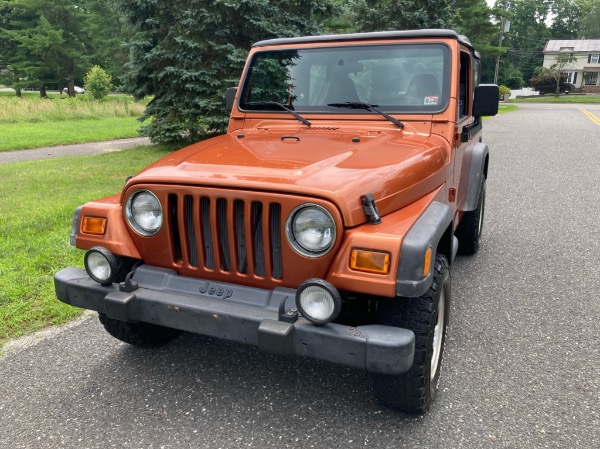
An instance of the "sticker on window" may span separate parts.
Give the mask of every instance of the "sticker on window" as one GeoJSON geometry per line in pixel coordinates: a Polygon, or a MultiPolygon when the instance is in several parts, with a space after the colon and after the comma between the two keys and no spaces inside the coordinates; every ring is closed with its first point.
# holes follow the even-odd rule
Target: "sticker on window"
{"type": "Polygon", "coordinates": [[[426,96],[424,99],[424,105],[437,105],[439,101],[439,97],[437,96],[426,96]]]}

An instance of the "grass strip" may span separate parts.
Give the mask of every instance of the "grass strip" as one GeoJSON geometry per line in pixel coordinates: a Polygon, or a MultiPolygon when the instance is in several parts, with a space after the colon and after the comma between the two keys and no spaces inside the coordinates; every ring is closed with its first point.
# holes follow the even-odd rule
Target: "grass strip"
{"type": "Polygon", "coordinates": [[[102,141],[122,138],[139,137],[138,130],[141,126],[136,117],[114,117],[110,118],[31,123],[20,123],[0,124],[0,151],[37,148],[51,146],[102,141]]]}
{"type": "Polygon", "coordinates": [[[510,100],[509,99],[509,103],[553,103],[576,104],[596,104],[600,103],[600,95],[561,95],[560,97],[548,96],[540,96],[510,100]]]}
{"type": "Polygon", "coordinates": [[[496,115],[501,115],[518,109],[520,108],[516,105],[505,104],[501,104],[499,105],[498,114],[496,115]]]}
{"type": "Polygon", "coordinates": [[[31,97],[18,98],[14,97],[0,97],[0,124],[28,122],[34,123],[43,122],[53,122],[67,120],[90,119],[138,116],[142,114],[146,106],[143,102],[135,102],[129,97],[118,97],[111,99],[95,100],[91,97],[77,98],[63,97],[61,98],[47,99],[31,97]]]}
{"type": "Polygon", "coordinates": [[[83,252],[69,245],[69,236],[73,212],[77,206],[88,201],[120,192],[127,176],[134,174],[150,163],[170,152],[174,148],[165,146],[149,146],[92,156],[55,159],[0,165],[0,347],[8,340],[34,332],[50,325],[62,324],[81,314],[81,310],[65,305],[57,300],[54,293],[53,276],[55,272],[67,266],[83,266],[83,252]]]}
{"type": "MultiPolygon", "coordinates": [[[[520,108],[516,105],[511,105],[504,103],[503,104],[499,104],[498,113],[497,115],[501,115],[518,109],[520,108]]],[[[484,116],[482,121],[485,121],[493,118],[495,116],[484,116]]]]}

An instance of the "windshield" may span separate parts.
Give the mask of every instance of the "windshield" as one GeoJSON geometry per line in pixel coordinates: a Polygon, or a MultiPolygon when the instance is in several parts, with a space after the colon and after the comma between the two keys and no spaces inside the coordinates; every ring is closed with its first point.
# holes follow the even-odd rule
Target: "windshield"
{"type": "Polygon", "coordinates": [[[297,50],[262,51],[254,54],[240,97],[240,109],[245,110],[281,111],[278,103],[298,112],[364,113],[364,108],[346,108],[341,110],[333,105],[341,103],[366,103],[388,112],[429,113],[441,112],[447,106],[449,94],[448,76],[450,69],[449,48],[443,44],[386,44],[388,45],[316,48],[297,50]]]}

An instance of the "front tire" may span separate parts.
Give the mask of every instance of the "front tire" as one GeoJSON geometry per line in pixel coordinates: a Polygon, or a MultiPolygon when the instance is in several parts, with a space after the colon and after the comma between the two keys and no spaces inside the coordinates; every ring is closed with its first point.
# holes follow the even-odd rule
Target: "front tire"
{"type": "Polygon", "coordinates": [[[415,298],[399,298],[380,300],[377,312],[379,324],[410,329],[415,333],[415,352],[413,365],[408,372],[398,375],[387,375],[372,373],[372,378],[376,397],[381,404],[392,409],[412,414],[422,414],[428,410],[438,393],[438,384],[442,363],[449,309],[451,288],[448,262],[443,255],[436,255],[432,286],[423,296],[415,298]]]}
{"type": "Polygon", "coordinates": [[[124,342],[138,347],[151,348],[157,347],[166,344],[181,334],[181,331],[174,329],[148,323],[141,322],[137,323],[131,323],[113,319],[102,313],[99,313],[99,319],[108,333],[112,336],[124,342]]]}
{"type": "Polygon", "coordinates": [[[482,177],[479,189],[479,198],[476,210],[465,212],[463,215],[455,234],[459,242],[459,246],[458,250],[460,254],[467,255],[472,255],[478,252],[483,227],[485,208],[486,184],[486,179],[482,177]]]}

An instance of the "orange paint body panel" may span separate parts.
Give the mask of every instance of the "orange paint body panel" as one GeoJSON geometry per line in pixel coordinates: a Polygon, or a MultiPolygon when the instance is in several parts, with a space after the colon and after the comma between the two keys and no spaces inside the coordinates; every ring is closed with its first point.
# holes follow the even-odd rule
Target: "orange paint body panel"
{"type": "Polygon", "coordinates": [[[482,117],[498,112],[498,86],[481,84],[480,58],[468,39],[450,30],[418,30],[276,39],[255,43],[251,50],[238,87],[226,90],[226,103],[231,112],[227,134],[190,145],[163,158],[128,179],[122,193],[77,208],[70,238],[82,250],[102,246],[86,257],[86,271],[71,266],[55,274],[56,295],[64,303],[97,311],[108,333],[130,344],[153,346],[170,341],[173,329],[250,344],[274,354],[304,356],[374,372],[374,389],[381,404],[406,412],[423,414],[436,396],[451,300],[450,270],[457,252],[476,253],[483,223],[489,150],[482,140],[482,117]]]}
{"type": "Polygon", "coordinates": [[[79,231],[76,242],[77,247],[83,249],[89,249],[95,246],[102,246],[115,254],[132,258],[141,259],[140,254],[131,238],[130,233],[123,219],[122,208],[119,201],[120,195],[114,195],[102,199],[87,203],[83,206],[80,217],[79,227],[79,231]],[[82,219],[87,216],[94,217],[102,217],[107,219],[106,229],[104,235],[84,234],[81,229],[82,219]]]}
{"type": "MultiPolygon", "coordinates": [[[[141,259],[147,264],[174,270],[181,275],[268,289],[279,287],[296,288],[308,278],[323,278],[341,290],[387,297],[395,296],[403,239],[434,200],[451,207],[453,232],[462,216],[468,185],[465,175],[471,167],[460,159],[467,147],[460,142],[462,129],[475,121],[469,114],[473,106],[457,83],[466,69],[458,56],[471,48],[442,32],[438,37],[367,39],[359,41],[280,43],[255,46],[250,53],[232,110],[227,134],[188,146],[159,160],[129,179],[121,195],[85,204],[81,215],[108,218],[105,235],[77,234],[77,246],[84,249],[99,245],[118,255],[141,259]],[[253,72],[259,56],[288,51],[305,51],[309,61],[312,53],[331,48],[340,53],[336,71],[346,63],[348,76],[359,72],[370,64],[343,58],[346,49],[362,51],[367,59],[381,50],[406,51],[406,58],[431,57],[420,62],[440,70],[438,81],[441,93],[427,96],[417,106],[409,102],[388,112],[403,124],[399,126],[382,115],[349,102],[338,103],[324,97],[316,85],[332,90],[335,86],[318,74],[325,69],[316,62],[304,73],[295,63],[289,67],[289,100],[299,102],[295,110],[310,126],[285,109],[266,102],[267,109],[252,109],[257,103],[250,91],[261,71],[253,72]],[[312,204],[327,210],[336,227],[335,240],[323,255],[312,257],[295,247],[288,222],[302,204],[312,204]],[[136,190],[150,190],[161,203],[164,224],[154,236],[142,236],[129,225],[123,213],[126,202],[136,190]],[[351,269],[351,254],[354,249],[386,252],[390,257],[388,274],[351,269]],[[370,224],[362,199],[369,193],[382,223],[370,224]],[[305,77],[317,74],[307,85],[305,77]]],[[[374,95],[379,71],[373,71],[368,89],[359,86],[360,95],[374,95]]],[[[408,99],[409,86],[399,84],[387,96],[408,99]]],[[[475,132],[470,138],[469,146],[481,136],[475,132]]],[[[354,78],[358,85],[369,77],[354,78]]],[[[399,71],[394,82],[403,78],[399,71]]]]}

